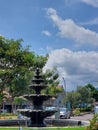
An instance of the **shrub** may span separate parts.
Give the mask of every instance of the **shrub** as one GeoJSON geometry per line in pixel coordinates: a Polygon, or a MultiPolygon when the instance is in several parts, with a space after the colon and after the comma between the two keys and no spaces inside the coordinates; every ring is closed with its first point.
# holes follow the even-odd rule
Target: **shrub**
{"type": "Polygon", "coordinates": [[[17,112],[16,114],[12,113],[0,113],[1,116],[17,116],[17,112]]]}
{"type": "Polygon", "coordinates": [[[79,108],[76,108],[73,112],[74,115],[80,115],[80,111],[79,108]]]}
{"type": "Polygon", "coordinates": [[[98,130],[98,114],[94,114],[93,118],[90,120],[90,125],[86,127],[86,129],[84,130],[98,130]]]}
{"type": "Polygon", "coordinates": [[[81,112],[88,112],[92,111],[92,107],[83,107],[85,108],[81,108],[81,112]]]}

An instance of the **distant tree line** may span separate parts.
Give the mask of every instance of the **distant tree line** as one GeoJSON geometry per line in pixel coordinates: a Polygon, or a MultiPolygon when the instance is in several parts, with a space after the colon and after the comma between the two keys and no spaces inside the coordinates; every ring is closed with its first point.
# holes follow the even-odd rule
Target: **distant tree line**
{"type": "Polygon", "coordinates": [[[90,105],[94,105],[92,104],[96,101],[98,101],[98,91],[92,84],[88,84],[84,86],[78,86],[76,90],[75,91],[67,92],[66,101],[69,102],[70,102],[71,106],[71,108],[75,108],[80,107],[80,108],[89,106],[90,105]]]}

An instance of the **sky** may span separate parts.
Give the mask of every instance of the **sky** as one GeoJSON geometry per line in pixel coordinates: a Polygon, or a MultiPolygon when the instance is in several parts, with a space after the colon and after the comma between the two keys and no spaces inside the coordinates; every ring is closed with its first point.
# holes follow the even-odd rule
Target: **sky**
{"type": "Polygon", "coordinates": [[[49,58],[45,67],[44,66],[44,70],[51,69],[56,66],[59,73],[59,77],[61,84],[66,87],[66,90],[74,90],[78,86],[85,85],[91,82],[94,86],[98,87],[98,0],[7,0],[9,1],[4,0],[0,0],[0,34],[6,38],[11,39],[18,39],[22,38],[24,42],[22,44],[24,47],[30,45],[30,50],[34,52],[39,55],[44,55],[49,54],[49,58]],[[65,80],[66,84],[63,84],[65,80]]]}

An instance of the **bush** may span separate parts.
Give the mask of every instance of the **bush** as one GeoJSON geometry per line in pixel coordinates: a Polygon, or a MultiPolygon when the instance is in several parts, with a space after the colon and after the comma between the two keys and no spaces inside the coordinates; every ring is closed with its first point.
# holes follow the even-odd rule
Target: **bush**
{"type": "Polygon", "coordinates": [[[98,114],[94,114],[93,118],[90,120],[90,125],[86,127],[86,129],[84,130],[98,130],[98,114]]]}
{"type": "Polygon", "coordinates": [[[17,116],[17,114],[11,113],[0,113],[1,116],[17,116]]]}
{"type": "Polygon", "coordinates": [[[80,115],[80,111],[79,108],[76,108],[73,112],[74,115],[80,115]]]}
{"type": "Polygon", "coordinates": [[[83,107],[85,108],[81,108],[81,112],[88,112],[92,111],[92,107],[83,107]]]}

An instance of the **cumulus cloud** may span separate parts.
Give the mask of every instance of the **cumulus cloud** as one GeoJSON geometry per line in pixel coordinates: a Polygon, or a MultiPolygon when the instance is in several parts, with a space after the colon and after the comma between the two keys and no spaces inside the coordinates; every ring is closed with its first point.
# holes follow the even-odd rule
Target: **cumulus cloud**
{"type": "Polygon", "coordinates": [[[57,27],[58,27],[60,36],[66,38],[70,38],[77,42],[79,45],[79,43],[82,44],[87,44],[87,43],[89,44],[98,46],[98,33],[95,32],[88,29],[86,29],[83,27],[76,24],[72,19],[68,19],[64,20],[60,18],[57,14],[56,10],[52,9],[54,8],[49,8],[47,11],[47,13],[49,17],[57,27]]]}
{"type": "Polygon", "coordinates": [[[43,30],[42,33],[43,34],[47,36],[51,36],[51,33],[48,31],[47,30],[43,30]]]}
{"type": "Polygon", "coordinates": [[[94,7],[98,7],[98,0],[81,0],[82,2],[86,2],[85,3],[90,5],[94,7]]]}
{"type": "Polygon", "coordinates": [[[64,48],[60,49],[58,49],[51,52],[49,56],[49,59],[44,69],[44,70],[48,69],[52,69],[55,65],[57,67],[59,74],[59,78],[61,81],[63,76],[64,77],[66,81],[67,89],[68,90],[73,90],[78,85],[85,85],[85,84],[93,82],[98,81],[98,52],[91,51],[91,52],[82,51],[74,52],[68,49],[64,48]]]}

